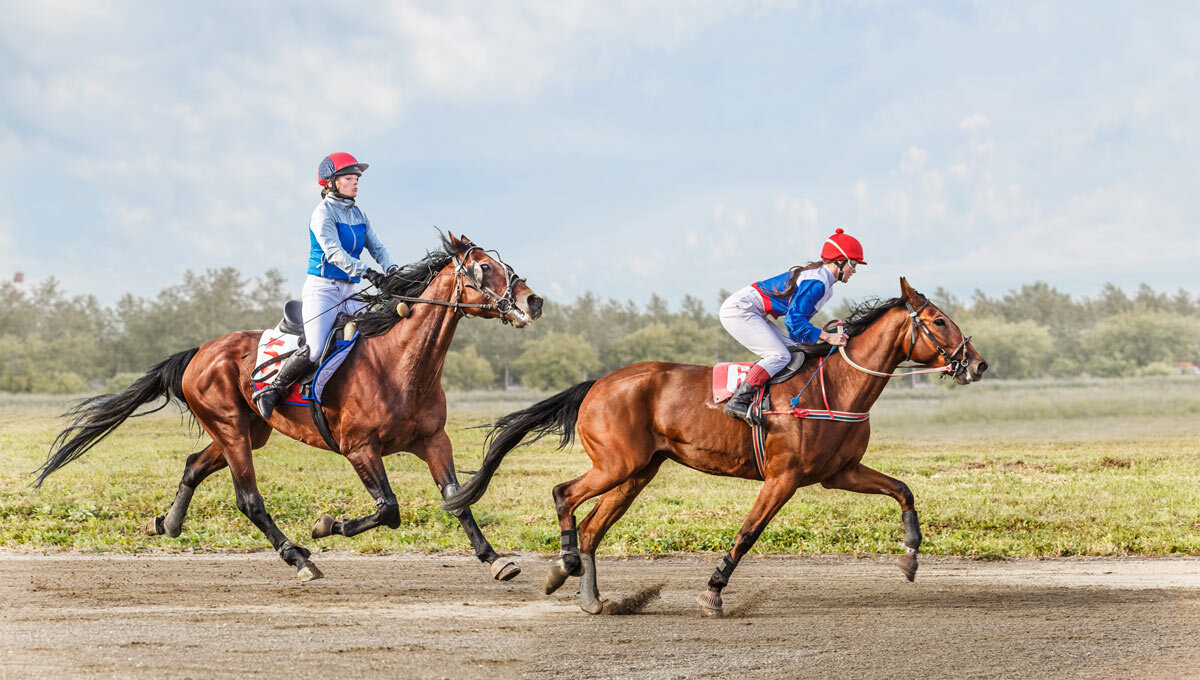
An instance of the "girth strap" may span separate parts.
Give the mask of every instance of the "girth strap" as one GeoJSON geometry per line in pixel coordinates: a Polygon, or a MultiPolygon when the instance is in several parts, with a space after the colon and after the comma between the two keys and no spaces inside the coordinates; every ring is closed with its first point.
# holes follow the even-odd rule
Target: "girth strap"
{"type": "Polygon", "coordinates": [[[310,381],[303,386],[307,398],[311,416],[318,431],[324,440],[333,452],[341,454],[341,450],[332,435],[322,407],[312,393],[312,382],[310,381]]]}

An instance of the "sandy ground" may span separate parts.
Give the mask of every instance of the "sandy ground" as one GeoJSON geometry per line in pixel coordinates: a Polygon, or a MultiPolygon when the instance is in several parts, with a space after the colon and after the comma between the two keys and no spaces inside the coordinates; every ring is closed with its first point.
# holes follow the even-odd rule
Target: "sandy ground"
{"type": "Polygon", "coordinates": [[[725,595],[727,617],[703,620],[694,601],[716,563],[717,555],[599,560],[601,593],[615,601],[642,597],[644,605],[636,614],[587,616],[575,606],[575,579],[551,598],[540,593],[548,559],[535,555],[517,556],[526,572],[509,584],[489,581],[485,568],[469,557],[408,555],[369,557],[330,552],[313,555],[327,578],[301,585],[273,554],[32,555],[0,552],[0,677],[229,677],[553,678],[1001,677],[1200,677],[1200,558],[1019,560],[990,562],[924,557],[916,583],[906,583],[890,557],[751,557],[742,563],[725,595]]]}

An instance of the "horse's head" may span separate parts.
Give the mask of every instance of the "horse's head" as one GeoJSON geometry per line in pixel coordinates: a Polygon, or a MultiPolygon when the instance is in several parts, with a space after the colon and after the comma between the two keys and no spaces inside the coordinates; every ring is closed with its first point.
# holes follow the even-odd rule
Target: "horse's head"
{"type": "Polygon", "coordinates": [[[485,250],[463,236],[458,238],[450,232],[447,244],[452,257],[451,265],[459,279],[458,301],[469,315],[484,318],[497,318],[518,328],[524,327],[541,316],[543,299],[534,293],[509,265],[503,262],[497,252],[485,250]]]}
{"type": "Polygon", "coordinates": [[[902,295],[911,320],[909,329],[900,340],[901,348],[912,361],[931,366],[947,366],[951,368],[950,375],[961,385],[982,379],[982,374],[987,368],[987,363],[953,320],[924,296],[911,287],[905,278],[901,276],[900,281],[902,295]]]}

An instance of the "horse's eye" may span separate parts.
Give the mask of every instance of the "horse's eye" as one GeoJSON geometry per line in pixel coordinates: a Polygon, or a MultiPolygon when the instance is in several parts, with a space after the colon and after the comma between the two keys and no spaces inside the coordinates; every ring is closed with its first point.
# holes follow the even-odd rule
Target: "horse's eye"
{"type": "Polygon", "coordinates": [[[483,272],[487,272],[490,271],[490,265],[486,263],[481,263],[481,268],[483,272]]]}
{"type": "Polygon", "coordinates": [[[933,320],[933,324],[937,326],[943,326],[943,328],[946,324],[945,320],[941,318],[940,318],[933,320]]]}

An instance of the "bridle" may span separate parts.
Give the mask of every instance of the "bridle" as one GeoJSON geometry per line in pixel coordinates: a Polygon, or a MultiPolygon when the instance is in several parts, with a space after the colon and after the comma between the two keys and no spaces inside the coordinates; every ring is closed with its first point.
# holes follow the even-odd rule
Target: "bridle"
{"type": "Polygon", "coordinates": [[[487,310],[493,309],[501,313],[501,323],[510,324],[509,314],[514,311],[521,311],[516,308],[515,291],[516,287],[525,281],[524,277],[519,277],[511,266],[507,265],[496,250],[486,250],[472,244],[461,256],[456,255],[452,256],[455,264],[456,282],[455,300],[457,301],[463,288],[470,288],[482,294],[490,302],[486,304],[471,304],[457,303],[460,307],[487,310]],[[475,250],[488,254],[505,269],[506,286],[503,294],[498,294],[483,282],[483,274],[482,265],[476,261],[469,270],[465,262],[475,250]]]}
{"type": "Polygon", "coordinates": [[[918,308],[914,309],[906,299],[905,305],[911,320],[909,349],[906,353],[905,361],[910,361],[917,339],[916,333],[918,328],[922,331],[941,357],[946,361],[946,373],[956,378],[961,376],[967,369],[968,363],[965,350],[972,336],[965,336],[956,348],[951,352],[947,352],[943,346],[939,343],[924,321],[920,319],[919,314],[929,303],[928,299],[918,308]],[[961,352],[962,359],[953,358],[961,352]]]}
{"type": "MultiPolygon", "coordinates": [[[[886,373],[865,368],[852,361],[842,345],[838,347],[841,356],[852,367],[862,372],[881,377],[895,377],[925,373],[942,373],[957,378],[966,373],[969,363],[966,353],[966,348],[972,337],[966,335],[953,351],[949,352],[941,345],[926,324],[918,315],[930,303],[927,299],[919,308],[914,308],[909,301],[904,302],[911,321],[908,347],[904,361],[911,361],[917,340],[917,330],[922,331],[941,357],[946,361],[946,365],[938,367],[897,373],[886,373]],[[962,352],[961,360],[954,358],[962,352]]],[[[838,333],[842,332],[842,322],[837,319],[836,324],[838,333]]]]}
{"type": "Polygon", "coordinates": [[[493,310],[500,312],[501,321],[506,324],[512,323],[509,316],[512,312],[523,313],[516,307],[515,288],[526,280],[516,275],[514,269],[504,262],[497,251],[484,249],[472,243],[463,254],[452,254],[455,277],[455,290],[451,301],[446,301],[399,295],[389,295],[394,300],[411,303],[420,303],[451,307],[457,312],[466,314],[466,310],[486,311],[493,310]],[[482,264],[475,262],[468,268],[467,260],[475,250],[486,253],[505,268],[506,276],[506,290],[500,295],[483,282],[482,264]],[[476,290],[487,299],[488,303],[465,303],[460,301],[463,289],[476,290]]]}

